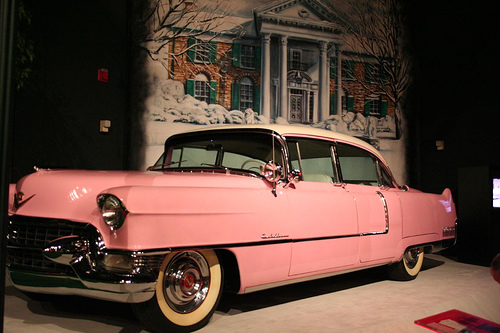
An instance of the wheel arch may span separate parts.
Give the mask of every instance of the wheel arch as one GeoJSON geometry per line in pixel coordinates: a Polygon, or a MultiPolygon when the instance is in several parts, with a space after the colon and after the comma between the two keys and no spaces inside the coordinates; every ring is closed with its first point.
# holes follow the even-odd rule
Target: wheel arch
{"type": "Polygon", "coordinates": [[[223,291],[226,292],[237,293],[240,289],[241,283],[239,265],[235,255],[232,251],[225,249],[217,249],[215,251],[217,255],[222,266],[224,276],[224,280],[223,291]]]}

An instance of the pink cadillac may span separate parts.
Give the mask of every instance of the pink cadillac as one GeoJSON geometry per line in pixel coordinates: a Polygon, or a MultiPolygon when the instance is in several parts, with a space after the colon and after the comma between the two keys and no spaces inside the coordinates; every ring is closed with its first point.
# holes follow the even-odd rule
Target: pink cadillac
{"type": "Polygon", "coordinates": [[[24,292],[75,295],[131,303],[139,319],[152,331],[191,331],[206,325],[216,308],[222,291],[244,293],[381,265],[386,266],[390,277],[399,280],[412,280],[419,274],[424,255],[453,245],[456,234],[456,213],[450,190],[445,189],[442,194],[428,194],[396,184],[387,164],[378,152],[364,141],[329,131],[302,126],[246,126],[220,127],[174,135],[166,141],[164,155],[146,172],[128,172],[38,169],[11,187],[9,207],[8,270],[12,283],[24,292]]]}

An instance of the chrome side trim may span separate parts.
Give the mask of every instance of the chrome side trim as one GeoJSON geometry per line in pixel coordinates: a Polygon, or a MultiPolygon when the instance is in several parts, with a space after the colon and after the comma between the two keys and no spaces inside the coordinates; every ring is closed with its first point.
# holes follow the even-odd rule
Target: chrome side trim
{"type": "Polygon", "coordinates": [[[384,209],[385,221],[385,229],[386,230],[377,232],[362,233],[359,235],[363,236],[374,235],[387,234],[389,231],[389,216],[387,204],[386,200],[383,194],[379,191],[375,192],[378,194],[382,203],[384,209]]]}
{"type": "Polygon", "coordinates": [[[366,266],[345,270],[341,270],[333,272],[320,274],[318,275],[313,275],[305,277],[295,278],[289,280],[271,283],[255,286],[245,288],[243,293],[249,293],[269,289],[282,286],[319,279],[331,277],[344,274],[375,267],[385,266],[391,263],[386,261],[386,263],[382,263],[366,266]]]}

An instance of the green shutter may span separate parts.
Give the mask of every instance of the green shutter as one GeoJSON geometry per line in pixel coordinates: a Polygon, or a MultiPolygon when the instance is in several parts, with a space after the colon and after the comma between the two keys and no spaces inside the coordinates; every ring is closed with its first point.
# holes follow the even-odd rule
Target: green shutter
{"type": "Polygon", "coordinates": [[[191,37],[188,41],[188,53],[187,51],[188,56],[188,60],[192,62],[196,61],[195,60],[195,51],[196,45],[195,47],[196,41],[196,39],[192,38],[191,37]]]}
{"type": "Polygon", "coordinates": [[[186,82],[186,94],[190,95],[194,97],[195,93],[195,81],[192,79],[188,79],[186,82]]]}
{"type": "Polygon", "coordinates": [[[233,46],[233,66],[236,67],[240,67],[241,49],[241,44],[234,43],[233,46]]]}
{"type": "Polygon", "coordinates": [[[216,104],[217,100],[217,82],[213,80],[211,81],[210,82],[210,104],[216,104]]]}
{"type": "Polygon", "coordinates": [[[232,110],[239,110],[240,98],[239,100],[240,94],[240,84],[236,82],[233,82],[231,86],[231,106],[232,110]]]}
{"type": "Polygon", "coordinates": [[[217,42],[212,41],[210,42],[209,55],[209,59],[210,63],[216,63],[217,61],[217,42]]]}
{"type": "Polygon", "coordinates": [[[336,63],[337,65],[337,58],[335,57],[331,57],[330,60],[330,78],[334,79],[335,77],[336,79],[336,74],[337,68],[336,63]]]}
{"type": "Polygon", "coordinates": [[[261,67],[261,48],[262,47],[258,46],[254,48],[255,52],[255,67],[256,69],[260,69],[261,67]]]}
{"type": "Polygon", "coordinates": [[[254,106],[253,111],[260,114],[260,86],[255,85],[253,86],[254,90],[254,106]]]}
{"type": "Polygon", "coordinates": [[[387,116],[388,112],[388,102],[386,101],[381,101],[381,117],[383,117],[387,116]]]}
{"type": "Polygon", "coordinates": [[[347,99],[347,111],[355,112],[354,111],[354,97],[352,96],[348,96],[347,99]]]}
{"type": "Polygon", "coordinates": [[[335,94],[330,94],[330,115],[334,115],[335,113],[335,94]]]}
{"type": "Polygon", "coordinates": [[[369,116],[370,114],[370,100],[366,99],[364,101],[364,116],[369,116]]]}

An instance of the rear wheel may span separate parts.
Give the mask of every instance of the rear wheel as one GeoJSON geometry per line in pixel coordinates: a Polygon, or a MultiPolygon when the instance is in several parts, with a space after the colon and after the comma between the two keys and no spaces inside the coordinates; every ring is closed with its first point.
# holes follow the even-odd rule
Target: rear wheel
{"type": "Polygon", "coordinates": [[[146,327],[154,332],[189,332],[200,328],[206,325],[213,314],[220,299],[222,290],[223,276],[221,266],[215,252],[211,250],[203,250],[199,251],[186,251],[171,253],[166,256],[161,267],[157,283],[155,295],[152,299],[146,302],[133,305],[134,310],[139,319],[146,327]]]}
{"type": "Polygon", "coordinates": [[[388,267],[388,273],[390,278],[395,280],[402,281],[407,281],[412,280],[416,278],[421,269],[424,257],[424,249],[421,247],[417,248],[412,248],[407,250],[400,261],[389,266],[388,267]]]}

